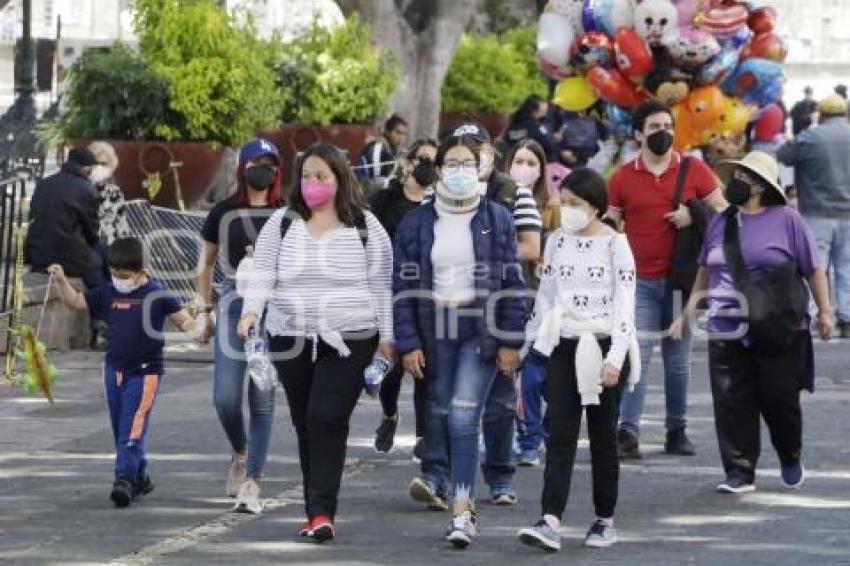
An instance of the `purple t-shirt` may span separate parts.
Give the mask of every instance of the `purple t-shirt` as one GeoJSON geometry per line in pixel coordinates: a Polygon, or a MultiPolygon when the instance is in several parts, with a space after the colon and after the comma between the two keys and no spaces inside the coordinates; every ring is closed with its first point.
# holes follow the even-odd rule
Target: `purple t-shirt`
{"type": "MultiPolygon", "coordinates": [[[[752,277],[757,277],[793,260],[797,265],[801,274],[806,277],[810,276],[819,264],[816,245],[813,235],[798,212],[788,206],[771,206],[756,214],[740,213],[741,223],[739,231],[745,265],[752,277]]],[[[723,315],[723,311],[735,311],[739,309],[734,281],[726,263],[723,245],[726,218],[721,214],[715,217],[709,226],[698,263],[707,268],[710,276],[708,293],[709,315],[708,331],[721,333],[734,332],[740,325],[739,319],[723,315]]]]}

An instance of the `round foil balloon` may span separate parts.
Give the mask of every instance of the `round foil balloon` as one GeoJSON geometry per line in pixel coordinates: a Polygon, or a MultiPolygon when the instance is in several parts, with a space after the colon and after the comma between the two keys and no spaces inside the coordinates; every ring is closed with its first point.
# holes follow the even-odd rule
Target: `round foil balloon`
{"type": "Polygon", "coordinates": [[[603,33],[593,31],[575,39],[570,50],[571,58],[571,62],[581,68],[586,69],[596,66],[601,66],[605,67],[612,66],[614,62],[614,50],[613,43],[609,37],[603,33]]]}
{"type": "Polygon", "coordinates": [[[652,55],[648,47],[637,34],[634,30],[628,28],[622,27],[617,32],[615,40],[615,53],[617,66],[622,73],[628,77],[632,78],[645,76],[653,69],[653,60],[652,55]]]}
{"type": "Polygon", "coordinates": [[[553,100],[555,104],[567,110],[575,112],[585,110],[590,107],[599,99],[588,81],[585,77],[580,76],[567,78],[558,83],[555,89],[553,100]]]}
{"type": "Polygon", "coordinates": [[[622,73],[615,69],[607,69],[600,67],[593,67],[588,73],[587,78],[590,83],[599,97],[606,101],[625,108],[632,108],[642,103],[645,99],[637,89],[635,85],[628,80],[622,73]]]}

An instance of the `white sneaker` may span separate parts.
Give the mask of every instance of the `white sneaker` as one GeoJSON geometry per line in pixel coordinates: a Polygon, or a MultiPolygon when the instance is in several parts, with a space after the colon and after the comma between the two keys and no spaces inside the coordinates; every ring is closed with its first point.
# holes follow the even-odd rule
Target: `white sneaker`
{"type": "Polygon", "coordinates": [[[467,548],[472,542],[477,533],[475,512],[468,510],[458,515],[455,515],[447,532],[446,540],[452,544],[457,548],[462,549],[467,548]]]}
{"type": "Polygon", "coordinates": [[[259,485],[255,479],[247,479],[242,485],[239,491],[236,503],[232,511],[239,513],[259,514],[263,511],[263,505],[259,498],[261,490],[259,485]]]}
{"type": "Polygon", "coordinates": [[[232,462],[230,468],[226,486],[226,495],[229,497],[236,497],[239,493],[240,489],[247,479],[246,460],[246,455],[234,454],[232,457],[232,462]]]}

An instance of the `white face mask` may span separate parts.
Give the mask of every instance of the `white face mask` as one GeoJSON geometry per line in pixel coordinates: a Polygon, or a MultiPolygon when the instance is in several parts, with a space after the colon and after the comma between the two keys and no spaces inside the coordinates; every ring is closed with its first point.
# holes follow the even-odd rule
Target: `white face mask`
{"type": "Polygon", "coordinates": [[[138,289],[141,285],[141,281],[135,281],[128,279],[119,279],[112,275],[111,280],[113,285],[117,292],[123,294],[129,294],[133,292],[138,289]]]}
{"type": "Polygon", "coordinates": [[[561,214],[561,227],[569,233],[576,233],[586,228],[592,222],[592,217],[582,209],[570,206],[561,206],[560,210],[561,214]]]}
{"type": "Polygon", "coordinates": [[[110,168],[104,165],[97,165],[92,168],[90,176],[91,182],[95,184],[100,184],[104,182],[109,179],[112,175],[110,168]]]}

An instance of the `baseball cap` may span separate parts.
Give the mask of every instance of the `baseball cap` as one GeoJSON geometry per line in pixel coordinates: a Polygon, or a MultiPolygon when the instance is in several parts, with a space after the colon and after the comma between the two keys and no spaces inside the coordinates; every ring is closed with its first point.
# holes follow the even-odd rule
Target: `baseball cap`
{"type": "Polygon", "coordinates": [[[242,164],[255,160],[261,157],[268,156],[272,157],[279,163],[281,162],[279,151],[276,145],[269,140],[258,138],[248,142],[240,149],[239,158],[239,163],[242,164]]]}
{"type": "Polygon", "coordinates": [[[73,162],[82,167],[93,166],[99,164],[99,163],[93,153],[88,149],[84,147],[72,148],[69,152],[67,160],[73,162]]]}
{"type": "Polygon", "coordinates": [[[450,137],[469,137],[480,143],[491,143],[491,136],[487,129],[479,123],[470,121],[471,122],[464,122],[454,127],[450,132],[450,137]]]}
{"type": "Polygon", "coordinates": [[[818,110],[821,114],[832,115],[844,115],[847,111],[847,101],[837,94],[832,94],[823,99],[818,106],[818,110]]]}

